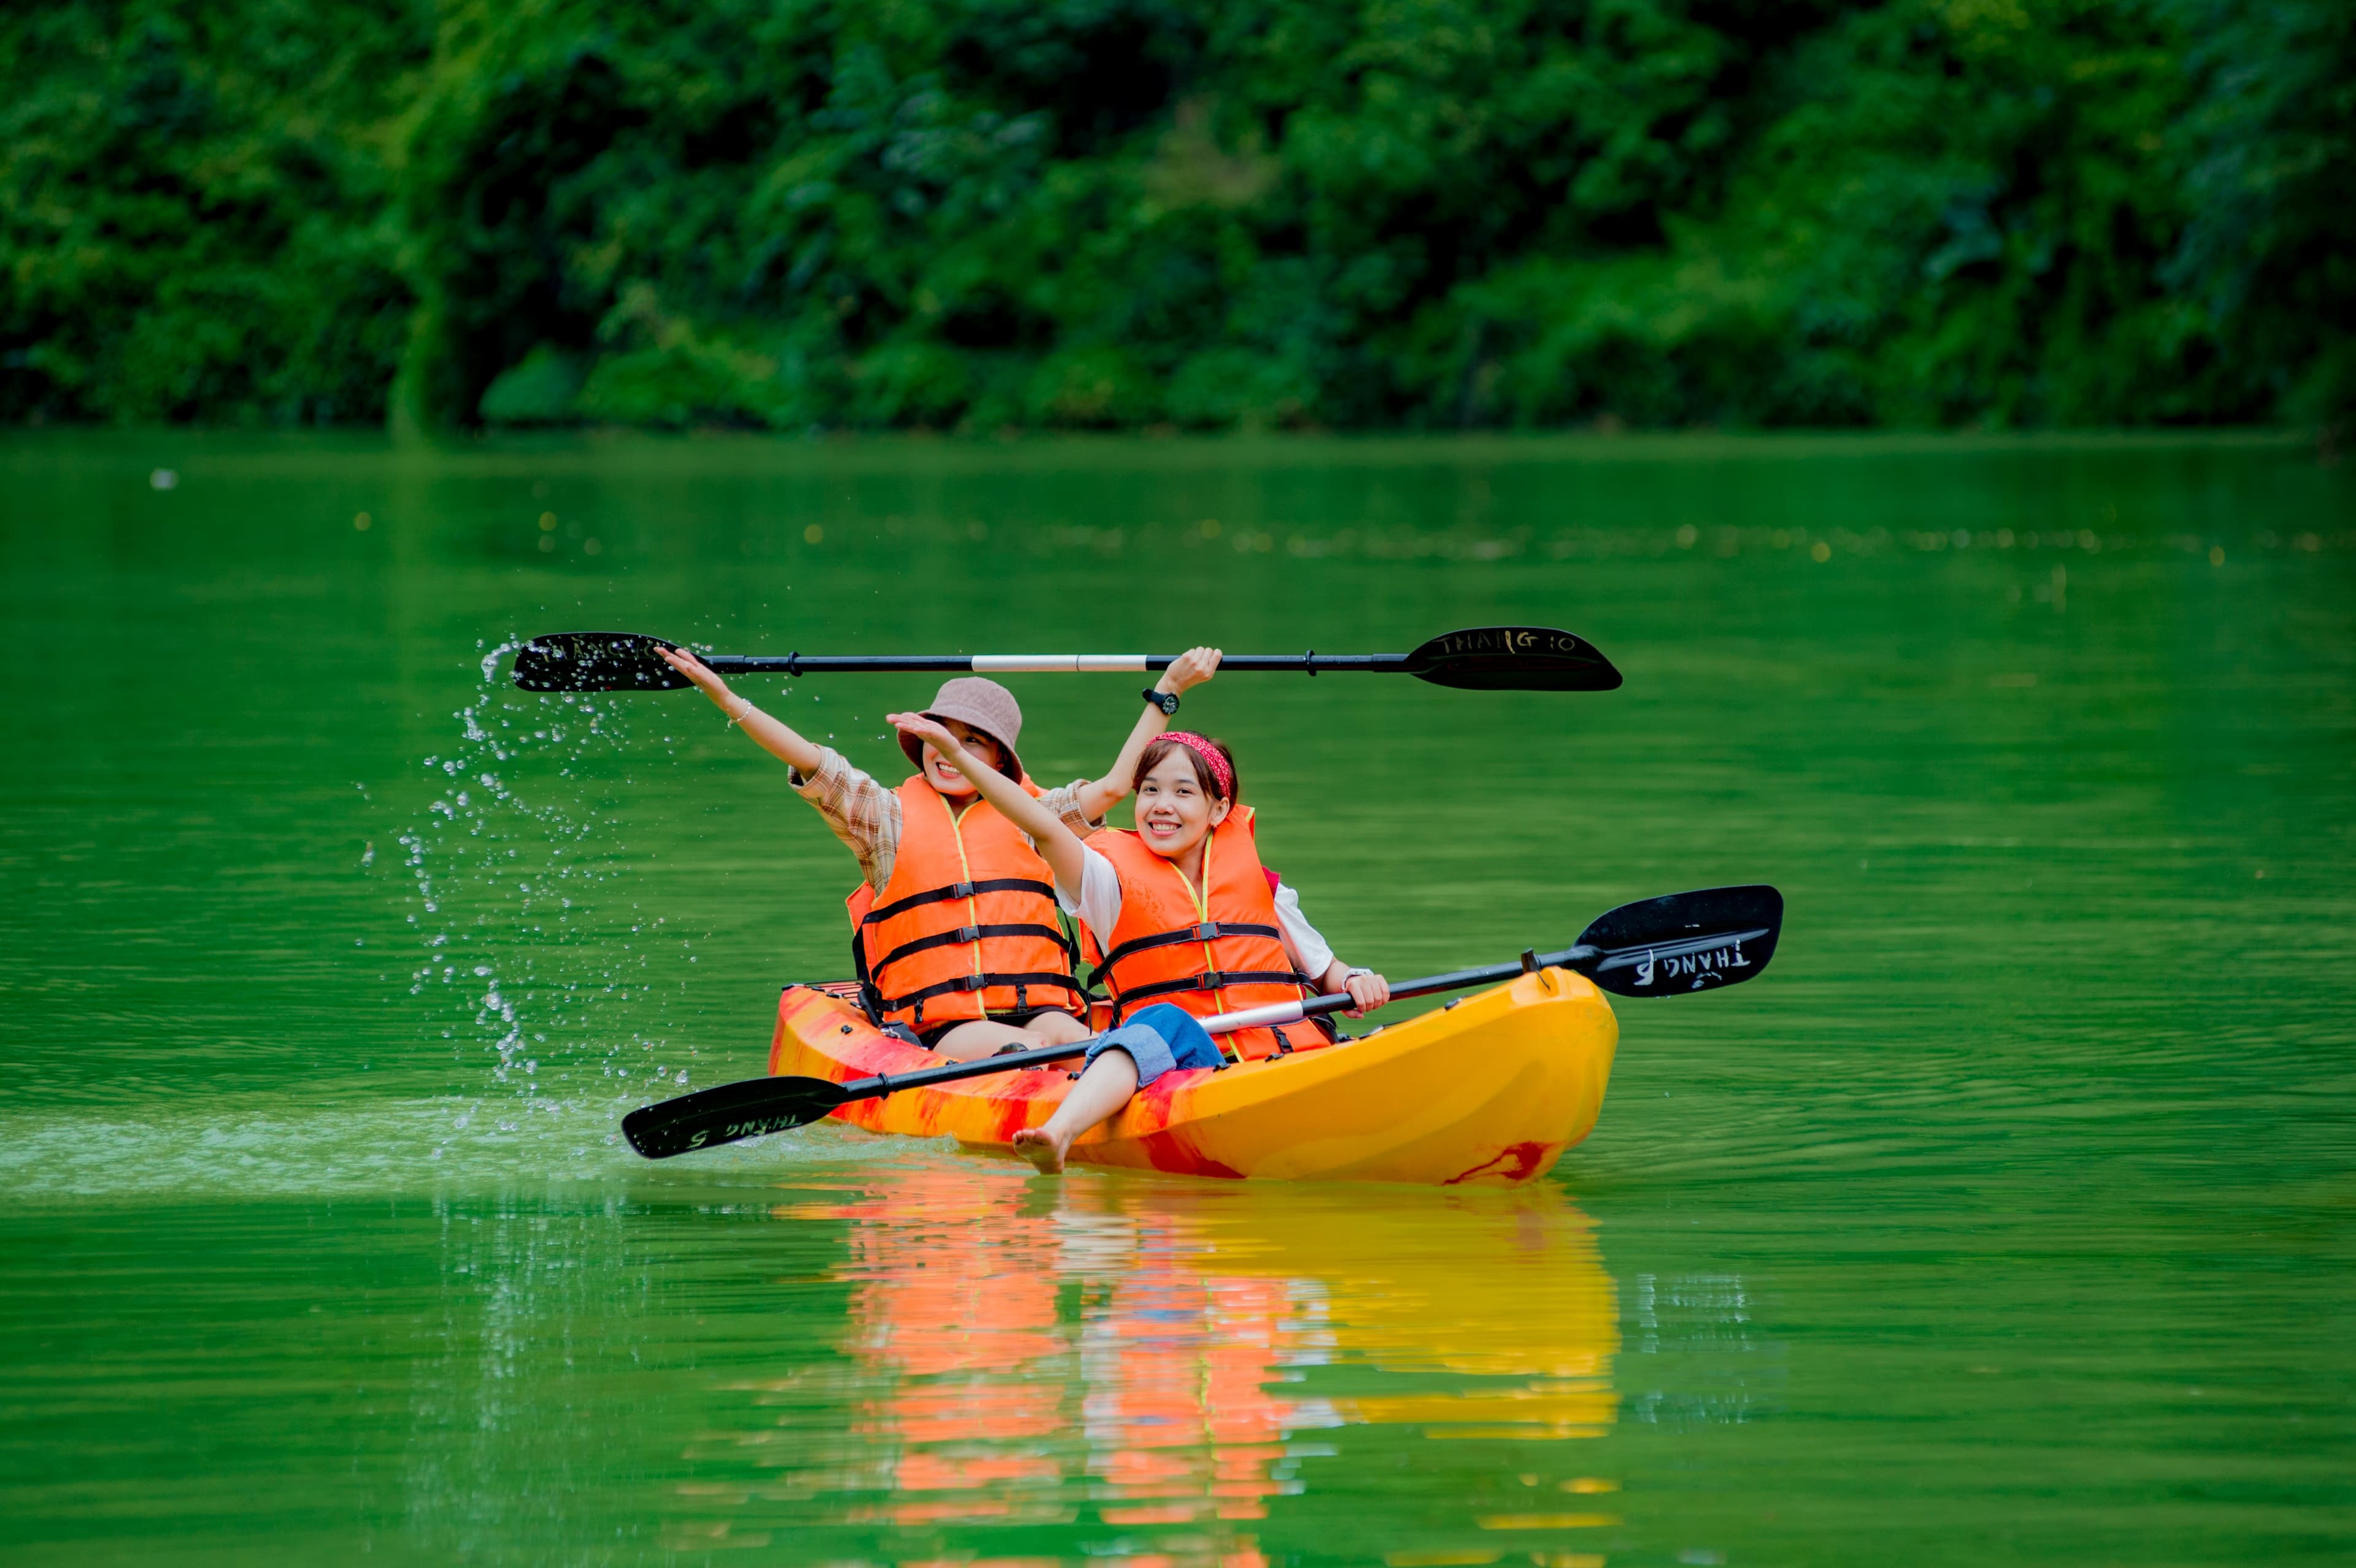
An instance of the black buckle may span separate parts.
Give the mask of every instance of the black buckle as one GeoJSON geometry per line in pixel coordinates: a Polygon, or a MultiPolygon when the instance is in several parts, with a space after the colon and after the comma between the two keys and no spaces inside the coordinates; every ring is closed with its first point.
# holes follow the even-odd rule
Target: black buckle
{"type": "Polygon", "coordinates": [[[949,896],[955,898],[969,898],[974,896],[974,884],[969,880],[952,885],[948,891],[949,896]]]}
{"type": "Polygon", "coordinates": [[[1204,922],[1194,926],[1192,931],[1193,937],[1196,940],[1207,942],[1216,939],[1219,933],[1216,923],[1212,922],[1204,922]]]}
{"type": "Polygon", "coordinates": [[[989,982],[988,976],[983,975],[972,975],[964,977],[959,981],[958,989],[967,992],[974,992],[987,988],[989,982]]]}
{"type": "Polygon", "coordinates": [[[1225,978],[1220,971],[1207,971],[1198,977],[1195,988],[1199,990],[1215,990],[1223,987],[1225,978]]]}
{"type": "Polygon", "coordinates": [[[954,934],[957,942],[960,944],[971,944],[979,941],[980,935],[979,927],[969,925],[958,928],[954,934]]]}

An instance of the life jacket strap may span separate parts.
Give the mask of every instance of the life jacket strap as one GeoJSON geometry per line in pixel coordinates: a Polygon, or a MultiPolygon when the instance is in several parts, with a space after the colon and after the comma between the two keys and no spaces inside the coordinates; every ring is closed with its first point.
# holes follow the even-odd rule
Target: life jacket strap
{"type": "Polygon", "coordinates": [[[1049,940],[1060,947],[1066,946],[1069,939],[1061,927],[1029,923],[1001,923],[962,927],[910,942],[891,951],[873,965],[871,974],[879,975],[892,965],[915,955],[944,947],[972,944],[985,938],[1008,937],[1038,937],[1049,940]]]}
{"type": "Polygon", "coordinates": [[[881,989],[874,984],[866,958],[864,932],[854,924],[851,935],[851,949],[853,961],[857,1000],[869,1021],[880,1029],[886,1026],[881,989]]]}
{"type": "Polygon", "coordinates": [[[1052,884],[1027,878],[1000,878],[957,883],[913,894],[870,910],[862,918],[862,924],[875,924],[926,905],[993,892],[1031,892],[1053,901],[1055,892],[1052,884]]]}
{"type": "Polygon", "coordinates": [[[1124,959],[1142,952],[1173,945],[1212,941],[1227,936],[1258,936],[1282,941],[1282,932],[1277,927],[1254,923],[1205,922],[1186,928],[1134,938],[1113,948],[1092,971],[1088,979],[1091,986],[1103,984],[1115,966],[1124,959]]]}
{"type": "Polygon", "coordinates": [[[1115,989],[1114,1002],[1124,1017],[1132,1007],[1150,998],[1186,992],[1215,990],[1228,987],[1253,984],[1281,984],[1293,986],[1306,993],[1308,988],[1298,973],[1289,971],[1213,971],[1177,979],[1151,983],[1130,989],[1115,989]]]}
{"type": "Polygon", "coordinates": [[[884,998],[881,1009],[888,1014],[913,1007],[921,1012],[922,1003],[937,997],[965,992],[976,992],[997,987],[1018,987],[1018,997],[1027,998],[1029,987],[1065,991],[1077,999],[1081,994],[1069,975],[1041,972],[970,974],[925,987],[899,997],[884,998]]]}

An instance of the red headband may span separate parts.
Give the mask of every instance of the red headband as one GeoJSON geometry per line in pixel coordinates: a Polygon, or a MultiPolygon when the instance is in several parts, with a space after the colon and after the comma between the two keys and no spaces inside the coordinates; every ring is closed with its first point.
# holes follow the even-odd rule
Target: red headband
{"type": "Polygon", "coordinates": [[[1221,798],[1232,800],[1234,794],[1234,774],[1230,763],[1207,738],[1193,731],[1168,731],[1161,739],[1182,745],[1207,763],[1218,783],[1221,798]]]}

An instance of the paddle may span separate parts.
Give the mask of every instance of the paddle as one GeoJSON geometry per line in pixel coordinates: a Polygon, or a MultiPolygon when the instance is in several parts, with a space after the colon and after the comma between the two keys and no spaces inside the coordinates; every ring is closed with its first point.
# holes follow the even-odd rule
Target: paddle
{"type": "MultiPolygon", "coordinates": [[[[1616,908],[1592,923],[1574,947],[1544,955],[1526,950],[1519,960],[1410,980],[1391,987],[1394,1000],[1468,988],[1547,967],[1574,969],[1615,996],[1653,997],[1719,987],[1752,978],[1769,964],[1780,933],[1783,898],[1769,885],[1751,885],[1669,895],[1616,908]]],[[[766,1077],[721,1085],[633,1110],[623,1118],[622,1130],[637,1153],[654,1160],[805,1125],[851,1101],[1069,1060],[1087,1051],[1086,1040],[841,1083],[813,1077],[766,1077]]],[[[1349,995],[1337,993],[1208,1017],[1201,1020],[1208,1032],[1279,1025],[1353,1007],[1349,995]]]]}
{"type": "MultiPolygon", "coordinates": [[[[1442,687],[1484,690],[1611,690],[1622,685],[1622,676],[1598,650],[1572,633],[1547,628],[1502,626],[1462,630],[1430,639],[1408,654],[1225,655],[1220,674],[1240,671],[1403,673],[1442,687]]],[[[584,632],[537,635],[519,650],[512,673],[517,687],[534,691],[641,690],[677,689],[691,684],[659,657],[655,650],[680,645],[642,634],[584,632]]],[[[1032,673],[1147,672],[1166,669],[1177,656],[1132,654],[895,656],[815,656],[794,652],[785,656],[702,655],[703,663],[723,677],[748,673],[817,674],[894,672],[1032,673]]]]}

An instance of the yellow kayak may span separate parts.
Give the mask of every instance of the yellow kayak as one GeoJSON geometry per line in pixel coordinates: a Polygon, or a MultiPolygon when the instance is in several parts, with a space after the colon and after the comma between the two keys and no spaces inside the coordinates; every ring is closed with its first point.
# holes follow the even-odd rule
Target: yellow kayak
{"type": "MultiPolygon", "coordinates": [[[[1601,990],[1570,969],[1544,968],[1357,1039],[1233,1066],[1170,1072],[1137,1094],[1120,1115],[1075,1142],[1073,1162],[1211,1177],[1514,1185],[1536,1179],[1591,1130],[1600,1112],[1617,1041],[1617,1019],[1601,990]]],[[[873,1132],[926,1137],[952,1136],[967,1147],[1011,1151],[1012,1135],[1045,1122],[1076,1074],[1060,1066],[1012,1071],[847,1103],[830,1115],[873,1132]]],[[[803,1075],[841,1082],[938,1065],[932,1052],[881,1032],[836,988],[793,986],[783,991],[769,1062],[771,1075],[803,1075]]]]}

